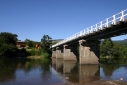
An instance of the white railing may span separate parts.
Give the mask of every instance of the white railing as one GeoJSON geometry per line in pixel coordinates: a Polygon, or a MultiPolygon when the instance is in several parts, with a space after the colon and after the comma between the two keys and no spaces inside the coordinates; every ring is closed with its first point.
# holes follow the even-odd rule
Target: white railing
{"type": "Polygon", "coordinates": [[[100,21],[100,22],[96,24],[81,31],[63,40],[53,45],[52,48],[60,45],[69,42],[67,41],[71,41],[80,37],[82,37],[90,34],[98,31],[101,30],[105,29],[105,27],[110,27],[108,26],[112,24],[115,25],[116,23],[117,22],[126,20],[124,19],[127,18],[127,9],[125,10],[124,10],[110,17],[105,19],[106,20],[100,21]]]}

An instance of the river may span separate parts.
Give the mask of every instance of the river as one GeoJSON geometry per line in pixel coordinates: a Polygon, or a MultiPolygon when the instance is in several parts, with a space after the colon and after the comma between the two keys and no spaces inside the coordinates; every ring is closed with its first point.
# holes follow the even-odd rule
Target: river
{"type": "Polygon", "coordinates": [[[124,81],[127,81],[127,75],[126,77],[127,71],[127,64],[109,64],[91,65],[79,65],[79,62],[75,61],[64,61],[61,59],[56,59],[54,58],[50,60],[35,59],[19,58],[4,58],[0,59],[0,85],[68,85],[69,83],[78,84],[78,85],[83,84],[94,81],[101,80],[118,80],[123,77],[124,81]]]}

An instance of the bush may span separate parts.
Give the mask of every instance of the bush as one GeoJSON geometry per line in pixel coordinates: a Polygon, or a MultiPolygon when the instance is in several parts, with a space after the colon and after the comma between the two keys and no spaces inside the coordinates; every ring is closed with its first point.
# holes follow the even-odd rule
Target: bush
{"type": "Polygon", "coordinates": [[[16,45],[17,39],[17,35],[15,34],[10,33],[6,32],[1,32],[0,35],[0,56],[8,57],[12,57],[16,56],[17,49],[16,45]]]}
{"type": "Polygon", "coordinates": [[[45,52],[44,54],[43,52],[43,57],[46,58],[50,57],[49,56],[49,53],[45,52]]]}
{"type": "Polygon", "coordinates": [[[36,53],[35,49],[31,49],[30,51],[27,52],[31,55],[29,56],[32,56],[36,55],[36,53]]]}

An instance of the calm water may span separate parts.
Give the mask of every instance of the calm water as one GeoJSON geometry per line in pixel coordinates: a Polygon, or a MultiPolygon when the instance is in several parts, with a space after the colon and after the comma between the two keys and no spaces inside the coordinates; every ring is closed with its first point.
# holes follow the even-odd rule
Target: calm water
{"type": "Polygon", "coordinates": [[[122,77],[126,82],[127,80],[127,75],[126,77],[127,71],[127,65],[115,65],[111,64],[105,65],[107,64],[93,65],[80,65],[75,61],[64,61],[61,59],[53,59],[50,61],[46,61],[39,59],[31,59],[18,58],[14,59],[0,59],[0,85],[61,85],[73,83],[76,84],[82,84],[93,81],[100,80],[107,80],[111,79],[114,80],[118,80],[122,77]]]}

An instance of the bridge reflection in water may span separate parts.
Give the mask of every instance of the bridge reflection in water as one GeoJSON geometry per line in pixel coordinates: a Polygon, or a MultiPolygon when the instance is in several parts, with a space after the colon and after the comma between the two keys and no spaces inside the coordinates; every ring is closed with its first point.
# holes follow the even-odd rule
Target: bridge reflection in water
{"type": "Polygon", "coordinates": [[[96,65],[81,65],[78,63],[76,62],[78,61],[63,61],[63,59],[61,58],[52,58],[52,66],[57,72],[61,74],[63,78],[67,80],[68,82],[75,83],[86,83],[91,81],[100,80],[100,69],[98,64],[96,65]]]}

